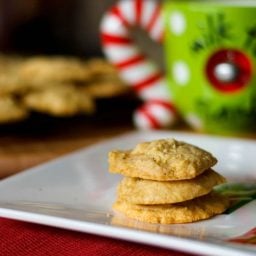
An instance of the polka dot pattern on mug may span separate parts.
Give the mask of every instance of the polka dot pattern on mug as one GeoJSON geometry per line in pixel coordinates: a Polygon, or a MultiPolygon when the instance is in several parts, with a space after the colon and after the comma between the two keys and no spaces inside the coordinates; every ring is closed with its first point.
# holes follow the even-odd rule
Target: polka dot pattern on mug
{"type": "Polygon", "coordinates": [[[170,27],[172,32],[176,35],[180,35],[184,33],[186,28],[186,20],[182,12],[178,11],[174,11],[170,16],[170,27]]]}
{"type": "Polygon", "coordinates": [[[190,71],[189,67],[185,62],[181,61],[178,61],[173,64],[172,71],[173,77],[176,83],[183,86],[186,85],[190,78],[190,71]]]}

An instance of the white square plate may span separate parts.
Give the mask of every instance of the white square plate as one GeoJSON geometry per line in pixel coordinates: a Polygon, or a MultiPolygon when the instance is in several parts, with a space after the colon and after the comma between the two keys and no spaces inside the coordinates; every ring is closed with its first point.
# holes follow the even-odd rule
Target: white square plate
{"type": "Polygon", "coordinates": [[[230,214],[222,214],[211,219],[190,224],[162,225],[146,224],[126,219],[122,217],[114,216],[111,211],[111,206],[115,199],[115,189],[121,176],[108,173],[107,153],[113,149],[126,149],[133,148],[138,142],[162,138],[171,137],[191,143],[210,151],[220,160],[214,169],[225,176],[231,182],[256,182],[256,142],[249,140],[232,139],[185,133],[158,131],[160,132],[138,132],[130,133],[90,147],[23,172],[0,182],[0,216],[9,218],[37,223],[116,238],[199,254],[210,255],[233,256],[256,255],[256,245],[245,245],[226,242],[231,238],[239,236],[256,227],[256,199],[230,214]]]}

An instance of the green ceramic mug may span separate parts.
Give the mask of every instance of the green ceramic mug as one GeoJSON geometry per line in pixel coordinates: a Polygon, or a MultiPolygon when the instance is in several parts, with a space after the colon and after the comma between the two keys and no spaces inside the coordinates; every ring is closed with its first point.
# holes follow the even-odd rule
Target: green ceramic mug
{"type": "MultiPolygon", "coordinates": [[[[166,73],[168,84],[176,107],[183,118],[195,129],[206,132],[226,134],[242,134],[256,131],[256,81],[255,77],[256,51],[256,1],[230,0],[167,0],[161,7],[165,26],[164,30],[165,34],[163,43],[166,63],[166,73]]],[[[139,10],[141,14],[145,7],[142,3],[139,10]]]]}

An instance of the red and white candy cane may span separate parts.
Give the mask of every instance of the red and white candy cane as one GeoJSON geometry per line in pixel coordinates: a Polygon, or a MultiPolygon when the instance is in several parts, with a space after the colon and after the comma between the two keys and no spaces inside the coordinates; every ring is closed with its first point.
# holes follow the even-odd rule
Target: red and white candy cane
{"type": "Polygon", "coordinates": [[[165,77],[156,64],[147,58],[138,47],[130,36],[130,29],[136,25],[147,31],[153,40],[161,43],[163,38],[164,32],[163,19],[161,15],[161,6],[157,1],[147,0],[121,0],[107,12],[103,18],[101,26],[101,33],[103,48],[105,54],[109,60],[118,70],[122,79],[128,84],[132,86],[136,92],[146,103],[135,112],[134,116],[134,120],[137,127],[146,129],[155,128],[162,128],[167,127],[173,124],[176,118],[176,112],[171,101],[171,96],[167,86],[165,77]]]}

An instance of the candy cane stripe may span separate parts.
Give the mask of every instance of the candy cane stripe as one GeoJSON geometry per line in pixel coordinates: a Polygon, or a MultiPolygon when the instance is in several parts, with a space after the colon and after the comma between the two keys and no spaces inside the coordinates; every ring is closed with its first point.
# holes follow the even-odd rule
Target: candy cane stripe
{"type": "Polygon", "coordinates": [[[147,87],[151,86],[152,84],[161,79],[162,79],[163,75],[162,73],[157,73],[155,74],[154,74],[150,76],[144,80],[134,85],[134,87],[136,91],[140,91],[147,87]]]}
{"type": "Polygon", "coordinates": [[[158,72],[158,70],[156,66],[152,64],[148,63],[148,61],[142,61],[135,64],[119,70],[121,76],[126,82],[132,86],[136,85],[136,84],[140,83],[146,79],[152,76],[152,74],[157,74],[158,72]]]}
{"type": "Polygon", "coordinates": [[[145,56],[143,55],[138,55],[136,56],[135,56],[122,62],[116,63],[115,66],[120,69],[127,68],[127,67],[135,65],[143,61],[145,61],[145,56]]]}
{"type": "Polygon", "coordinates": [[[142,88],[144,89],[140,91],[140,95],[142,99],[149,100],[154,100],[152,99],[161,100],[169,101],[171,98],[170,92],[169,91],[166,85],[166,82],[164,78],[157,80],[150,84],[150,86],[142,88]]]}
{"type": "Polygon", "coordinates": [[[159,126],[166,127],[167,127],[170,122],[173,121],[174,121],[176,114],[170,108],[166,108],[164,105],[158,104],[157,104],[154,102],[149,101],[146,106],[147,108],[147,112],[151,114],[157,121],[159,125],[159,126]]]}
{"type": "Polygon", "coordinates": [[[121,37],[108,34],[102,33],[102,40],[104,44],[129,44],[133,43],[132,39],[127,37],[121,37]]]}
{"type": "Polygon", "coordinates": [[[167,109],[169,109],[174,112],[178,112],[177,111],[172,103],[169,101],[159,100],[155,99],[150,101],[152,104],[159,105],[167,109]]]}
{"type": "Polygon", "coordinates": [[[140,115],[144,115],[144,116],[147,120],[149,124],[150,127],[148,128],[159,129],[160,127],[160,125],[158,121],[151,113],[146,107],[143,107],[138,110],[138,111],[140,115]]]}
{"type": "Polygon", "coordinates": [[[135,124],[137,128],[143,129],[147,129],[151,128],[151,124],[147,117],[140,111],[138,110],[134,112],[133,117],[133,121],[135,124]]]}
{"type": "Polygon", "coordinates": [[[161,42],[162,38],[163,40],[164,29],[163,20],[161,16],[159,14],[156,19],[149,32],[152,39],[158,42],[161,42]]]}
{"type": "Polygon", "coordinates": [[[109,44],[104,46],[104,52],[110,61],[115,65],[118,63],[126,61],[128,59],[130,59],[141,54],[138,48],[134,47],[130,44],[125,45],[123,44],[119,45],[115,44],[109,44]]]}
{"type": "Polygon", "coordinates": [[[144,3],[143,6],[143,10],[141,20],[141,25],[143,29],[144,27],[145,31],[147,27],[151,21],[157,7],[157,3],[154,1],[147,1],[147,4],[144,3]]]}
{"type": "Polygon", "coordinates": [[[118,17],[118,18],[126,28],[129,27],[130,24],[129,23],[124,17],[121,12],[119,7],[118,6],[114,6],[110,11],[110,13],[111,13],[116,16],[118,17]]]}
{"type": "Polygon", "coordinates": [[[104,18],[104,22],[101,25],[101,31],[106,34],[109,34],[114,36],[125,37],[129,37],[129,32],[127,28],[123,25],[122,20],[118,19],[120,18],[116,16],[111,14],[104,18]]]}
{"type": "Polygon", "coordinates": [[[135,112],[134,117],[133,117],[136,124],[138,128],[145,129],[157,129],[163,127],[167,127],[171,124],[176,120],[176,113],[172,108],[170,103],[166,101],[160,101],[153,100],[147,102],[135,112]]]}
{"type": "Polygon", "coordinates": [[[143,8],[142,4],[143,4],[141,0],[134,0],[135,7],[136,19],[136,24],[140,25],[141,24],[142,8],[143,8]]]}
{"type": "Polygon", "coordinates": [[[119,0],[117,4],[105,15],[101,29],[102,40],[104,52],[108,58],[117,68],[122,78],[128,85],[132,86],[139,96],[147,103],[135,112],[134,119],[137,127],[145,129],[157,129],[163,127],[167,127],[174,123],[177,114],[175,109],[171,103],[171,95],[168,89],[165,77],[157,66],[152,61],[147,58],[132,39],[130,31],[133,26],[138,26],[146,30],[151,38],[157,42],[162,42],[164,35],[164,24],[161,11],[161,5],[155,0],[119,0]]]}
{"type": "Polygon", "coordinates": [[[154,10],[154,11],[148,23],[145,28],[149,33],[152,29],[156,21],[160,15],[161,11],[161,5],[158,5],[154,10]]]}
{"type": "Polygon", "coordinates": [[[130,26],[135,24],[136,23],[135,12],[134,5],[133,1],[129,0],[122,0],[118,2],[118,5],[117,5],[120,10],[121,14],[126,21],[127,21],[130,26]]]}

